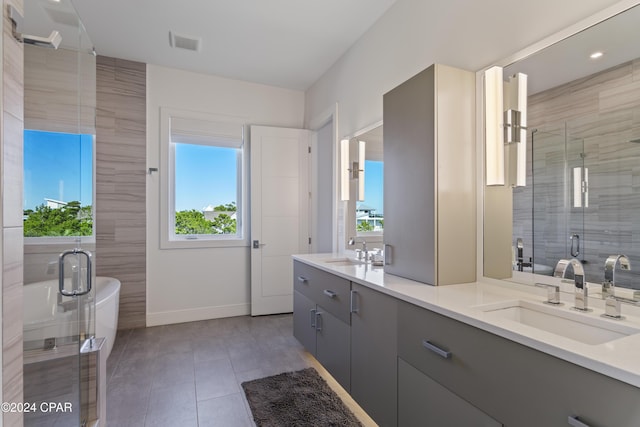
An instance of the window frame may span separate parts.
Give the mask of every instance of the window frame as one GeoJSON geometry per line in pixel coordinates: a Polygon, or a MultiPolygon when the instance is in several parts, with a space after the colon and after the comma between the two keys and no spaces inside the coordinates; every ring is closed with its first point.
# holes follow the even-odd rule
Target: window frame
{"type": "MultiPolygon", "coordinates": [[[[39,129],[25,128],[23,131],[23,139],[24,137],[24,131],[50,132],[53,133],[63,133],[71,135],[92,135],[92,226],[92,234],[88,236],[45,236],[31,237],[23,236],[24,245],[70,245],[75,246],[91,244],[95,244],[96,240],[96,167],[96,153],[97,149],[95,132],[91,133],[80,133],[55,130],[43,130],[39,129]]],[[[23,191],[23,198],[24,196],[24,188],[23,191]]],[[[24,172],[24,164],[23,169],[24,172]]]]}
{"type": "MultiPolygon", "coordinates": [[[[198,112],[160,107],[160,150],[161,166],[159,173],[161,179],[160,192],[160,249],[193,248],[249,247],[248,221],[248,146],[244,121],[235,117],[227,117],[198,112]],[[190,144],[190,141],[178,142],[172,142],[172,120],[207,122],[213,125],[218,124],[224,127],[237,129],[240,136],[237,160],[237,180],[238,192],[236,226],[237,234],[185,235],[175,233],[175,144],[180,143],[190,144]]],[[[228,138],[222,136],[213,138],[210,142],[196,142],[196,144],[207,146],[230,146],[220,142],[228,138]]],[[[199,135],[196,130],[193,135],[204,140],[205,135],[199,135]]]]}

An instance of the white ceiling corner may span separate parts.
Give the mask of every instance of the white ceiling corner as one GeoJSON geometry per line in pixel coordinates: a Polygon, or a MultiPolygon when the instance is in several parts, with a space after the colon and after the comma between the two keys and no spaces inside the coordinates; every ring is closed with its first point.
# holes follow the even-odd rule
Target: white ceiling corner
{"type": "Polygon", "coordinates": [[[297,90],[305,90],[324,74],[386,11],[397,0],[327,0],[313,2],[308,0],[183,0],[179,2],[171,0],[72,0],[99,55],[121,58],[297,90]],[[172,49],[169,44],[169,31],[202,38],[201,52],[172,49]]]}

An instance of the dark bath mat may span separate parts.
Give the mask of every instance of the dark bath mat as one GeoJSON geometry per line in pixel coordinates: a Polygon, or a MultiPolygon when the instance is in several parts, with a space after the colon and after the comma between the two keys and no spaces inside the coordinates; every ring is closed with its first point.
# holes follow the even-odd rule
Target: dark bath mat
{"type": "Polygon", "coordinates": [[[362,427],[362,425],[337,395],[318,374],[314,368],[308,368],[298,371],[285,373],[242,383],[243,388],[250,406],[257,427],[289,427],[318,426],[362,427]]]}

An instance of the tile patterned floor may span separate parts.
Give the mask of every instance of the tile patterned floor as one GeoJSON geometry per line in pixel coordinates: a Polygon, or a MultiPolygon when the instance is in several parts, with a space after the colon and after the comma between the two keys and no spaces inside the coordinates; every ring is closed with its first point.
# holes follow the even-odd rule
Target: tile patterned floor
{"type": "Polygon", "coordinates": [[[304,349],[292,335],[292,315],[287,315],[254,317],[245,316],[131,330],[119,331],[114,347],[108,361],[107,404],[107,422],[109,426],[120,427],[164,426],[197,427],[221,426],[229,427],[254,425],[249,408],[240,384],[245,381],[312,366],[316,368],[365,426],[375,425],[348,395],[304,349]]]}

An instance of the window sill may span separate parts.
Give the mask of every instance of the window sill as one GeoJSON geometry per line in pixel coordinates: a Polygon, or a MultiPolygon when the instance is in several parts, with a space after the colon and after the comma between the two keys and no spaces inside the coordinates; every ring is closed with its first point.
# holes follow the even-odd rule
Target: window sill
{"type": "Polygon", "coordinates": [[[95,236],[78,236],[66,237],[57,236],[53,237],[24,237],[24,246],[35,245],[50,245],[73,246],[77,247],[95,244],[96,241],[95,236]]]}
{"type": "Polygon", "coordinates": [[[180,249],[211,248],[221,248],[244,247],[249,247],[249,243],[247,239],[230,238],[228,239],[216,239],[198,238],[194,239],[180,238],[182,239],[168,240],[163,240],[160,244],[160,249],[180,249]]]}

